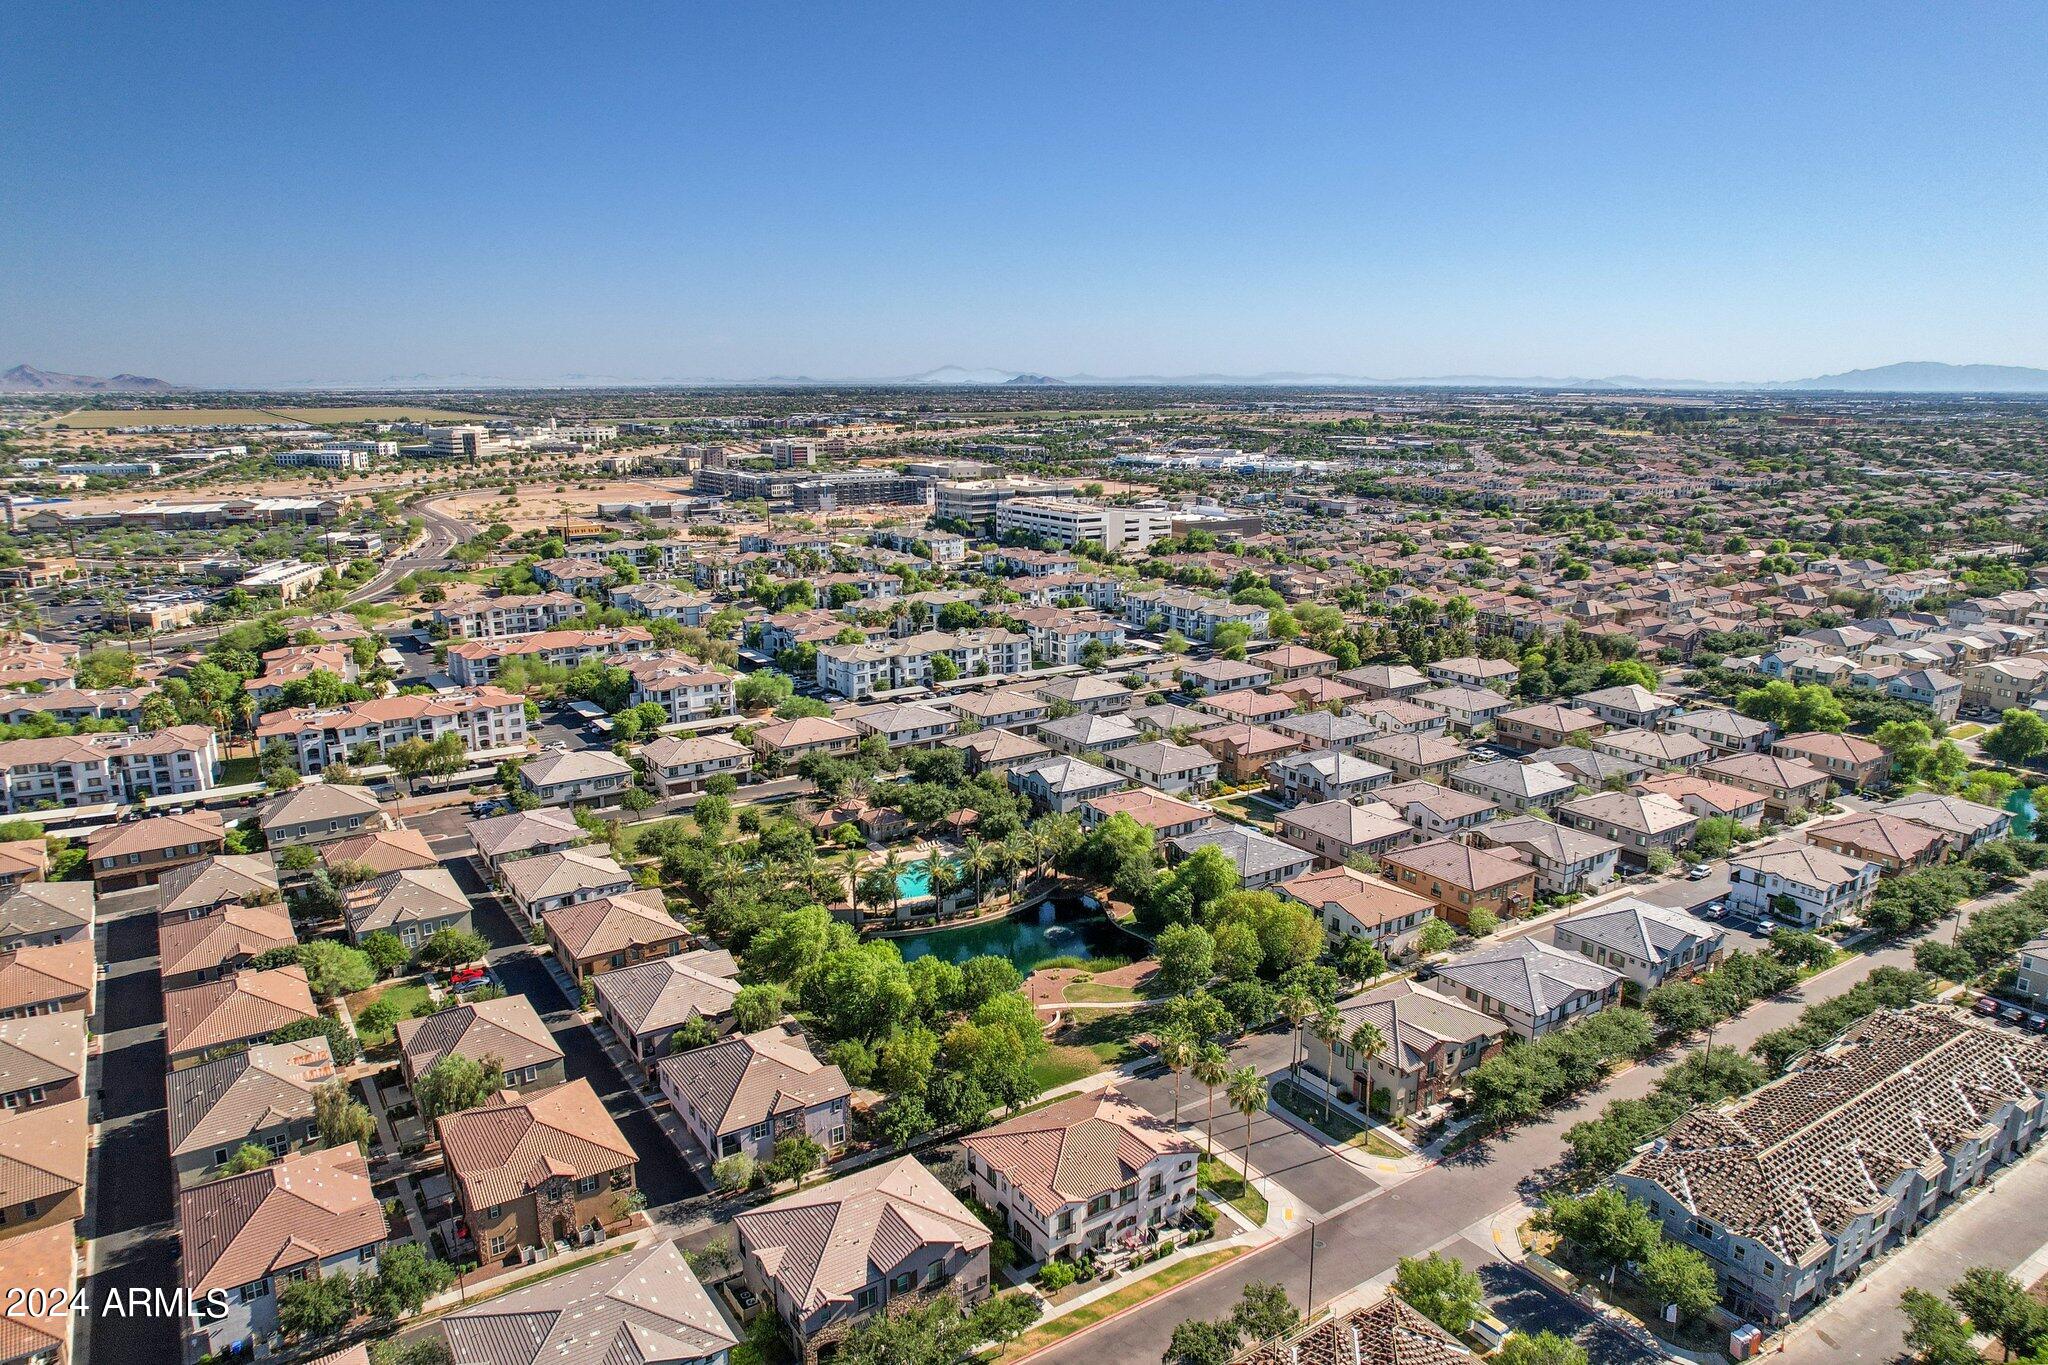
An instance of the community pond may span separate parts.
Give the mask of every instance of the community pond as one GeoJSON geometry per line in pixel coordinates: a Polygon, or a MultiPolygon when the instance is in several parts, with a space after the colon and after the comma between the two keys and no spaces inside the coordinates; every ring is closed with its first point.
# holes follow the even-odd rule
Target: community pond
{"type": "Polygon", "coordinates": [[[1143,941],[1114,924],[1095,905],[1079,900],[1047,901],[1002,919],[949,928],[942,928],[891,938],[906,960],[933,954],[957,964],[985,954],[1004,956],[1026,973],[1045,960],[1062,957],[1089,958],[1111,956],[1134,960],[1146,951],[1143,941]]]}

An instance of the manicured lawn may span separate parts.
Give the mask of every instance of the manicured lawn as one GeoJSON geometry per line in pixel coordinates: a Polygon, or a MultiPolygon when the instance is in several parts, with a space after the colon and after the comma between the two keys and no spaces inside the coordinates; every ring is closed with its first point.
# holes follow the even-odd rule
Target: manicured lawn
{"type": "Polygon", "coordinates": [[[1267,831],[1271,829],[1274,808],[1265,802],[1253,799],[1245,792],[1210,799],[1209,804],[1216,809],[1242,822],[1267,831]]]}
{"type": "Polygon", "coordinates": [[[1170,1290],[1212,1268],[1243,1254],[1246,1248],[1230,1247],[1199,1254],[1166,1266],[1150,1276],[1138,1280],[1021,1335],[999,1354],[984,1358],[994,1365],[1017,1359],[1062,1340],[1121,1311],[1170,1290]]]}
{"type": "Polygon", "coordinates": [[[1213,1159],[1202,1158],[1198,1167],[1198,1184],[1219,1199],[1230,1204],[1255,1226],[1262,1226],[1268,1214],[1268,1202],[1255,1186],[1247,1183],[1236,1171],[1213,1159]]]}
{"type": "Polygon", "coordinates": [[[1072,1011],[1076,1027],[1067,1035],[1073,1043],[1094,1053],[1101,1065],[1118,1065],[1139,1056],[1140,1051],[1132,1039],[1151,1028],[1152,1011],[1137,1009],[1094,1009],[1072,1011]]]}
{"type": "Polygon", "coordinates": [[[1370,1128],[1363,1127],[1333,1105],[1326,1120],[1321,1095],[1310,1086],[1297,1091],[1290,1082],[1280,1081],[1272,1087],[1272,1096],[1275,1101],[1333,1140],[1347,1146],[1362,1147],[1374,1156],[1396,1158],[1407,1154],[1370,1128]]]}
{"type": "MultiPolygon", "coordinates": [[[[348,997],[348,1004],[352,1015],[359,1016],[363,1008],[380,999],[390,1004],[397,1012],[398,1019],[410,1017],[413,1009],[429,1000],[427,988],[416,979],[403,979],[348,997]]],[[[358,1027],[358,1036],[366,1048],[382,1046],[395,1036],[395,1028],[374,1032],[358,1027]]]]}
{"type": "Polygon", "coordinates": [[[687,823],[687,817],[676,816],[625,826],[620,832],[620,857],[627,858],[638,856],[638,843],[654,830],[662,826],[687,823]]]}
{"type": "Polygon", "coordinates": [[[1069,1002],[1084,1003],[1111,1003],[1132,1002],[1142,999],[1137,992],[1127,987],[1100,984],[1092,981],[1076,981],[1066,988],[1065,997],[1069,1002]]]}
{"type": "Polygon", "coordinates": [[[1032,1065],[1033,1075],[1043,1089],[1049,1089],[1076,1081],[1102,1070],[1105,1062],[1088,1047],[1060,1046],[1054,1045],[1032,1065]]]}
{"type": "Polygon", "coordinates": [[[259,760],[256,756],[247,756],[224,759],[220,784],[229,786],[255,782],[261,780],[259,760]]]}

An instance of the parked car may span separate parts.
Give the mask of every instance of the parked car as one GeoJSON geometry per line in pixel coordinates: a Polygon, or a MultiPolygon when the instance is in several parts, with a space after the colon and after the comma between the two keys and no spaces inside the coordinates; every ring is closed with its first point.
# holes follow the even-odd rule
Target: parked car
{"type": "Polygon", "coordinates": [[[1713,875],[1713,870],[1710,864],[1702,862],[1694,865],[1690,868],[1687,874],[1689,880],[1698,881],[1707,879],[1713,875]]]}

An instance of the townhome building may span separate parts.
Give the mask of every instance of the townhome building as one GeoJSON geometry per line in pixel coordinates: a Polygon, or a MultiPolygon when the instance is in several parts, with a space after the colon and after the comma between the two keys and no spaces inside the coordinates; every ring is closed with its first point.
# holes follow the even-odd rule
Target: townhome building
{"type": "Polygon", "coordinates": [[[1310,870],[1314,864],[1313,856],[1277,839],[1245,826],[1219,822],[1170,840],[1166,846],[1169,861],[1177,863],[1204,847],[1215,847],[1233,864],[1240,889],[1261,891],[1310,870]]]}
{"type": "Polygon", "coordinates": [[[567,1082],[565,1055],[530,1000],[524,995],[508,995],[494,1000],[463,1000],[426,1016],[399,1020],[395,1028],[402,1073],[409,1089],[438,1064],[452,1057],[479,1063],[491,1058],[502,1091],[521,1092],[551,1088],[567,1082]]]}
{"type": "Polygon", "coordinates": [[[1486,798],[1424,781],[1410,781],[1379,788],[1372,797],[1403,812],[1415,834],[1416,842],[1454,836],[1478,826],[1500,814],[1500,808],[1486,798]]]}
{"type": "Polygon", "coordinates": [[[1388,767],[1340,750],[1312,750],[1272,761],[1267,768],[1268,779],[1277,800],[1286,805],[1332,801],[1357,801],[1390,784],[1393,776],[1388,767]]]}
{"type": "Polygon", "coordinates": [[[0,892],[0,950],[31,946],[48,946],[91,939],[96,918],[96,903],[93,888],[88,882],[27,882],[0,892]]]}
{"type": "Polygon", "coordinates": [[[343,911],[351,937],[359,943],[373,932],[395,935],[408,949],[418,948],[441,931],[469,932],[472,927],[471,904],[448,868],[437,865],[403,869],[376,876],[342,892],[343,911]]]}
{"type": "Polygon", "coordinates": [[[0,741],[0,811],[11,815],[107,804],[130,804],[146,798],[199,794],[213,790],[220,780],[222,761],[216,733],[208,726],[178,725],[149,733],[134,730],[0,741]]]}
{"type": "Polygon", "coordinates": [[[969,1187],[976,1201],[993,1212],[1001,1229],[1033,1260],[1069,1259],[1110,1248],[1134,1232],[1176,1225],[1195,1198],[1198,1148],[1166,1122],[1128,1100],[1115,1086],[1078,1095],[1006,1120],[964,1137],[969,1187]]]}
{"type": "Polygon", "coordinates": [[[1344,1036],[1332,1047],[1311,1033],[1304,1037],[1304,1069],[1335,1084],[1341,1098],[1395,1121],[1449,1103],[1469,1072],[1500,1051],[1510,1032],[1507,1024],[1457,999],[1450,991],[1403,977],[1341,1001],[1338,1007],[1344,1036]],[[1382,1045],[1367,1053],[1351,1045],[1350,1038],[1366,1023],[1374,1027],[1382,1045]]]}
{"type": "Polygon", "coordinates": [[[497,869],[499,882],[529,921],[538,921],[547,911],[625,893],[633,889],[632,877],[601,849],[571,847],[501,862],[497,869]]]}
{"type": "Polygon", "coordinates": [[[667,582],[645,581],[637,583],[615,585],[608,590],[608,601],[612,606],[657,620],[669,620],[690,628],[701,627],[722,608],[720,602],[707,593],[690,591],[667,582]]]}
{"type": "Polygon", "coordinates": [[[1719,757],[1742,753],[1756,753],[1766,749],[1777,733],[1775,727],[1766,722],[1749,718],[1726,708],[1709,708],[1681,713],[1667,718],[1663,726],[1668,732],[1689,735],[1705,744],[1719,757]]]}
{"type": "Polygon", "coordinates": [[[622,663],[632,680],[627,702],[633,706],[651,703],[662,707],[672,725],[732,715],[735,709],[735,682],[730,676],[702,665],[682,654],[662,652],[635,657],[622,663]]]}
{"type": "Polygon", "coordinates": [[[1340,680],[1357,687],[1370,699],[1411,699],[1430,688],[1430,679],[1423,673],[1407,665],[1368,665],[1338,672],[1334,675],[1340,680]]]}
{"type": "Polygon", "coordinates": [[[1499,693],[1489,689],[1450,684],[1415,693],[1405,700],[1445,715],[1449,728],[1467,734],[1495,721],[1510,709],[1511,703],[1499,693]]]}
{"type": "Polygon", "coordinates": [[[1202,793],[1214,786],[1220,774],[1220,766],[1208,749],[1161,740],[1145,740],[1115,748],[1102,754],[1103,765],[1141,784],[1166,793],[1202,793]]]}
{"type": "Polygon", "coordinates": [[[1961,856],[2010,833],[2013,819],[2009,811],[1941,793],[1921,792],[1893,799],[1881,808],[1885,812],[1941,832],[1949,837],[1952,851],[1961,856]]]}
{"type": "Polygon", "coordinates": [[[1590,753],[1623,759],[1645,773],[1656,771],[1686,771],[1714,757],[1714,751],[1694,736],[1677,732],[1640,729],[1624,729],[1603,734],[1592,741],[1590,753]]]}
{"type": "Polygon", "coordinates": [[[450,734],[458,736],[471,760],[514,751],[526,745],[528,737],[524,699],[492,685],[450,692],[385,697],[328,708],[294,708],[268,712],[257,720],[256,736],[259,746],[281,741],[291,749],[299,773],[311,777],[335,762],[354,762],[359,752],[381,754],[407,739],[432,742],[450,734]]]}
{"type": "Polygon", "coordinates": [[[1778,843],[1729,858],[1731,887],[1727,898],[1730,908],[1757,917],[1770,913],[1806,929],[1817,929],[1863,912],[1868,906],[1881,872],[1877,864],[1842,855],[1817,845],[1778,843]]]}
{"type": "Polygon", "coordinates": [[[259,1044],[225,1057],[169,1074],[167,1108],[171,1160],[181,1187],[214,1179],[243,1146],[254,1145],[279,1158],[318,1146],[319,1135],[314,1112],[314,1093],[338,1075],[327,1038],[317,1037],[292,1042],[259,1044]]]}
{"type": "Polygon", "coordinates": [[[1076,811],[1093,798],[1121,790],[1128,785],[1128,778],[1082,759],[1068,756],[1058,756],[1037,762],[1028,762],[1009,769],[1008,780],[1012,790],[1029,799],[1037,810],[1058,814],[1076,811]]]}
{"type": "Polygon", "coordinates": [[[1765,797],[1760,793],[1688,772],[1683,774],[1653,774],[1631,784],[1631,790],[1646,794],[1655,793],[1671,797],[1698,818],[1728,818],[1754,830],[1765,816],[1765,797]]]}
{"type": "Polygon", "coordinates": [[[1431,986],[1504,1023],[1515,1035],[1527,1039],[1541,1037],[1620,1001],[1624,974],[1573,952],[1527,938],[1466,954],[1440,965],[1431,986]]]}
{"type": "Polygon", "coordinates": [[[1529,912],[1536,890],[1536,867],[1512,853],[1475,847],[1452,839],[1436,839],[1381,854],[1382,876],[1403,888],[1432,899],[1440,916],[1459,926],[1467,923],[1474,909],[1483,909],[1504,920],[1529,912]]]}
{"type": "Polygon", "coordinates": [[[735,961],[727,950],[711,948],[688,951],[604,973],[595,978],[595,1003],[619,1040],[643,1069],[651,1073],[661,1058],[678,1049],[678,1031],[698,1020],[718,1034],[726,1032],[731,1024],[732,1004],[740,988],[735,961]]]}
{"type": "Polygon", "coordinates": [[[1463,747],[1434,735],[1407,733],[1390,733],[1375,736],[1358,745],[1355,751],[1362,757],[1387,767],[1398,782],[1424,781],[1441,783],[1447,781],[1454,769],[1469,761],[1469,755],[1463,747]]]}
{"type": "Polygon", "coordinates": [[[1452,771],[1449,785],[1456,790],[1481,797],[1504,810],[1519,814],[1554,811],[1579,789],[1576,781],[1551,763],[1504,759],[1464,765],[1452,771]]]}
{"type": "Polygon", "coordinates": [[[164,1039],[169,1069],[176,1071],[261,1042],[280,1030],[319,1017],[307,983],[307,974],[303,966],[291,965],[261,970],[247,969],[201,984],[167,990],[164,996],[164,1039]]]}
{"type": "Polygon", "coordinates": [[[1509,660],[1462,656],[1438,661],[1426,666],[1427,678],[1439,685],[1454,685],[1468,688],[1493,690],[1503,695],[1511,694],[1519,680],[1519,667],[1509,660]]]}
{"type": "MultiPolygon", "coordinates": [[[[734,1327],[692,1271],[679,1244],[660,1237],[624,1252],[498,1293],[476,1306],[445,1313],[437,1325],[449,1357],[466,1365],[600,1365],[604,1362],[636,1361],[651,1365],[724,1365],[740,1342],[734,1327]]],[[[331,1365],[364,1365],[361,1361],[340,1360],[331,1365]]]]}
{"type": "Polygon", "coordinates": [[[710,1161],[741,1153],[763,1160],[772,1156],[776,1142],[795,1136],[808,1137],[829,1155],[844,1149],[850,1132],[851,1088],[839,1067],[815,1056],[801,1034],[791,1027],[777,1025],[758,1032],[731,1036],[705,1047],[662,1057],[656,1065],[659,1085],[699,1151],[710,1161]]]}
{"type": "Polygon", "coordinates": [[[1623,974],[1646,992],[1670,981],[1708,971],[1726,955],[1726,933],[1720,926],[1679,910],[1627,896],[1565,920],[1552,931],[1553,942],[1559,950],[1578,953],[1623,974]]]}
{"type": "Polygon", "coordinates": [[[802,1365],[813,1365],[854,1326],[893,1305],[912,1306],[948,1289],[969,1307],[987,1297],[992,1232],[913,1157],[904,1156],[735,1214],[732,1222],[745,1285],[773,1311],[800,1350],[802,1365]],[[829,1245],[834,1254],[823,1257],[805,1249],[829,1245]]]}
{"type": "Polygon", "coordinates": [[[1744,1317],[1772,1325],[1797,1319],[1856,1282],[1872,1261],[1899,1247],[1995,1172],[2030,1151],[2040,1138],[2048,1092],[2048,1045],[2005,1029],[1979,1024],[1944,1005],[1877,1011],[1749,1096],[1686,1115],[1617,1171],[1613,1185],[1645,1205],[1669,1238],[1708,1257],[1728,1306],[1744,1317]]]}
{"type": "Polygon", "coordinates": [[[606,1229],[624,1224],[633,1203],[638,1158],[587,1079],[578,1078],[562,1085],[521,1095],[505,1092],[483,1106],[439,1116],[435,1121],[450,1179],[477,1257],[485,1264],[508,1264],[526,1249],[540,1249],[561,1241],[589,1243],[606,1229]]]}
{"type": "Polygon", "coordinates": [[[747,779],[754,761],[751,749],[723,735],[699,735],[695,736],[665,736],[650,742],[642,748],[646,779],[660,796],[670,797],[702,790],[714,777],[727,776],[742,784],[747,779]]]}
{"type": "Polygon", "coordinates": [[[1342,865],[1298,875],[1277,884],[1274,890],[1308,907],[1325,927],[1326,939],[1365,938],[1390,959],[1410,953],[1423,926],[1435,917],[1435,904],[1430,899],[1404,890],[1384,878],[1342,865]]]}
{"type": "Polygon", "coordinates": [[[1655,730],[1682,708],[1677,698],[1631,683],[1582,693],[1572,699],[1574,707],[1590,712],[1607,725],[1627,729],[1655,730]]]}
{"type": "Polygon", "coordinates": [[[0,950],[0,1020],[20,1019],[64,1012],[89,1012],[97,976],[93,942],[88,937],[48,946],[29,946],[0,950]]]}
{"type": "Polygon", "coordinates": [[[1254,640],[1266,638],[1269,628],[1269,614],[1265,606],[1232,603],[1226,599],[1206,596],[1186,589],[1170,588],[1126,594],[1123,614],[1129,628],[1159,635],[1175,632],[1190,640],[1209,642],[1217,629],[1225,625],[1243,625],[1254,640]]]}
{"type": "Polygon", "coordinates": [[[1608,724],[1590,711],[1561,703],[1542,702],[1502,712],[1494,721],[1496,739],[1501,743],[1525,750],[1546,749],[1583,740],[1587,742],[1608,728],[1608,724]]]}
{"type": "Polygon", "coordinates": [[[560,965],[579,983],[591,977],[680,953],[689,938],[682,923],[669,914],[660,888],[647,887],[580,899],[539,912],[546,940],[560,965]]]}
{"type": "Polygon", "coordinates": [[[518,778],[521,790],[544,805],[586,805],[594,807],[616,806],[633,783],[635,774],[630,763],[605,749],[564,749],[542,752],[518,765],[518,778]]]}
{"type": "Polygon", "coordinates": [[[479,858],[495,882],[504,865],[525,857],[561,851],[586,842],[590,837],[566,810],[542,807],[527,811],[517,811],[468,822],[466,829],[479,858]]]}
{"type": "Polygon", "coordinates": [[[1813,732],[1782,737],[1771,744],[1770,754],[1799,761],[1825,772],[1841,790],[1864,790],[1889,786],[1891,759],[1886,750],[1871,741],[1844,734],[1813,732]]]}
{"type": "Polygon", "coordinates": [[[280,793],[258,808],[257,821],[268,848],[277,850],[300,844],[317,844],[367,832],[396,828],[396,817],[366,788],[352,784],[303,784],[280,793]]]}
{"type": "Polygon", "coordinates": [[[88,1064],[88,1031],[85,1013],[75,1011],[0,1022],[0,1109],[9,1112],[80,1100],[88,1064]]]}
{"type": "MultiPolygon", "coordinates": [[[[1274,729],[1247,723],[1208,724],[1192,733],[1191,742],[1209,752],[1217,761],[1220,777],[1235,784],[1257,781],[1274,760],[1301,752],[1305,747],[1299,739],[1274,729]]],[[[1204,715],[1202,721],[1207,722],[1214,718],[1204,715]]]]}
{"type": "Polygon", "coordinates": [[[1947,832],[1880,810],[1853,814],[1808,825],[1803,832],[1808,842],[1852,858],[1877,864],[1886,875],[1902,873],[1937,864],[1946,856],[1952,840],[1947,832]]]}
{"type": "Polygon", "coordinates": [[[1616,873],[1619,847],[1609,839],[1534,815],[1494,820],[1474,830],[1472,840],[1478,847],[1510,851],[1536,868],[1538,893],[1556,896],[1583,894],[1611,881],[1616,873]]]}
{"type": "Polygon", "coordinates": [[[1581,796],[1558,807],[1555,818],[1564,825],[1617,844],[1621,863],[1632,869],[1643,868],[1677,853],[1695,835],[1699,817],[1669,795],[1631,791],[1610,792],[1604,791],[1581,796]]]}
{"type": "Polygon", "coordinates": [[[1780,821],[1802,814],[1826,799],[1832,781],[1827,773],[1798,759],[1758,753],[1733,754],[1702,765],[1697,771],[1703,776],[1754,791],[1764,796],[1767,816],[1780,821]]]}
{"type": "Polygon", "coordinates": [[[1343,799],[1300,804],[1277,814],[1274,830],[1282,841],[1313,856],[1317,867],[1328,868],[1346,864],[1357,858],[1374,858],[1409,841],[1412,832],[1404,813],[1376,800],[1358,804],[1343,799]]]}

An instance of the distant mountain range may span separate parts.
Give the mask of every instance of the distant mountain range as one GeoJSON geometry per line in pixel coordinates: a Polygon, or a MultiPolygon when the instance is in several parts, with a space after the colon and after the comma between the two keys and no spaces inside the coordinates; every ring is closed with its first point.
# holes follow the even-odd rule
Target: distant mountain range
{"type": "Polygon", "coordinates": [[[160,379],[124,373],[108,377],[87,376],[48,371],[24,363],[0,373],[0,392],[64,394],[152,392],[175,392],[181,387],[160,379]]]}
{"type": "MultiPolygon", "coordinates": [[[[1648,378],[1632,375],[1565,377],[1464,374],[1383,378],[1332,373],[1294,372],[1050,376],[1044,373],[947,365],[914,375],[822,378],[805,375],[779,375],[740,379],[704,377],[636,377],[575,373],[540,382],[477,374],[395,375],[371,382],[291,383],[267,386],[271,390],[411,390],[415,389],[705,387],[1118,387],[1449,388],[1664,392],[1836,392],[1925,394],[2048,394],[2048,368],[1916,361],[1786,381],[1731,382],[1648,378]]],[[[22,364],[0,374],[0,393],[57,394],[164,393],[187,388],[159,379],[124,373],[105,378],[53,372],[22,364]]],[[[223,386],[261,390],[264,386],[223,386]]]]}

